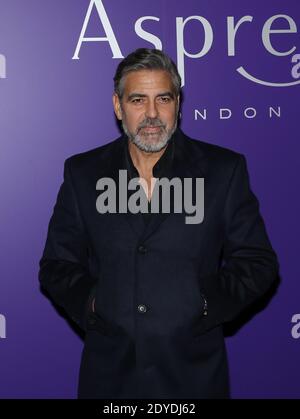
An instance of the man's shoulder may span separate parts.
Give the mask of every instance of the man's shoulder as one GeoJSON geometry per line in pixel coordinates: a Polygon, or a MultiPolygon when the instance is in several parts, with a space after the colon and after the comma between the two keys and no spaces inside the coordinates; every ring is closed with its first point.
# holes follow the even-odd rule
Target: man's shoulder
{"type": "Polygon", "coordinates": [[[90,167],[95,164],[99,165],[102,162],[107,162],[107,159],[109,159],[113,150],[121,145],[123,140],[122,136],[119,137],[104,144],[100,146],[87,150],[83,152],[72,155],[66,158],[65,163],[68,166],[80,168],[90,167]]]}
{"type": "Polygon", "coordinates": [[[232,149],[219,145],[205,141],[201,139],[196,139],[191,137],[184,134],[184,138],[187,142],[189,148],[189,152],[193,155],[196,160],[198,156],[202,156],[209,161],[217,164],[221,163],[226,164],[234,164],[241,158],[242,154],[232,149]]]}

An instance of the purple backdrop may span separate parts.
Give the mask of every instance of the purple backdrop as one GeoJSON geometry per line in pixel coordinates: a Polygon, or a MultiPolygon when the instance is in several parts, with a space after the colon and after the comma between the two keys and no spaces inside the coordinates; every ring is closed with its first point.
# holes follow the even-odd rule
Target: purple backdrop
{"type": "Polygon", "coordinates": [[[0,0],[0,186],[1,199],[0,364],[0,398],[75,398],[82,342],[66,322],[39,291],[38,264],[43,249],[48,223],[62,178],[64,160],[70,155],[107,143],[119,135],[112,109],[112,77],[120,58],[111,58],[119,52],[124,56],[137,47],[161,45],[181,67],[185,77],[182,129],[190,136],[233,149],[246,155],[252,187],[258,197],[269,235],[280,262],[282,283],[271,303],[233,336],[226,339],[231,373],[232,394],[233,398],[299,398],[300,293],[298,252],[299,248],[299,185],[298,164],[299,157],[300,55],[300,0],[279,1],[201,0],[186,0],[176,5],[173,0],[99,0],[97,5],[105,7],[99,16],[94,5],[86,30],[85,37],[107,37],[110,24],[112,30],[107,41],[82,43],[77,59],[73,59],[90,0],[21,1],[13,0],[0,0]],[[148,17],[137,29],[140,17],[148,17]],[[244,17],[245,22],[236,29],[238,21],[244,17]]]}

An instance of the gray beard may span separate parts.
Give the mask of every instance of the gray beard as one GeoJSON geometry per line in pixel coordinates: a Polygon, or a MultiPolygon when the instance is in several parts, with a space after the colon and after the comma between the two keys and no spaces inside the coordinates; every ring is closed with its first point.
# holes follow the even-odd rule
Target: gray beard
{"type": "Polygon", "coordinates": [[[163,149],[168,143],[171,138],[177,127],[177,118],[174,125],[170,130],[166,131],[160,136],[160,140],[153,142],[151,140],[147,141],[147,137],[151,138],[152,136],[151,134],[145,135],[134,134],[128,131],[126,124],[122,121],[122,126],[124,131],[127,136],[140,150],[151,153],[157,152],[163,149]]]}

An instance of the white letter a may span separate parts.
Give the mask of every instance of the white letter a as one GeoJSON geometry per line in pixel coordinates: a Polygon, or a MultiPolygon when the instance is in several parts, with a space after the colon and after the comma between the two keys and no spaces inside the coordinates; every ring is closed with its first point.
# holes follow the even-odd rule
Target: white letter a
{"type": "Polygon", "coordinates": [[[82,42],[95,42],[108,41],[110,45],[113,54],[113,58],[124,58],[119,47],[117,40],[115,36],[111,25],[104,7],[102,0],[91,0],[88,9],[83,25],[79,39],[72,59],[79,59],[79,53],[81,48],[82,42]],[[87,26],[89,22],[92,11],[94,5],[95,5],[100,19],[106,34],[106,37],[86,37],[84,36],[86,32],[87,26]]]}

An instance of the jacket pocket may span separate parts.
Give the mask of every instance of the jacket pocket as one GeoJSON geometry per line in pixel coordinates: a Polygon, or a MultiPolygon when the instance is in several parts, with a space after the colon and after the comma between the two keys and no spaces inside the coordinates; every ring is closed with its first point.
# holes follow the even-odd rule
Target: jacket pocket
{"type": "Polygon", "coordinates": [[[199,313],[196,318],[192,321],[192,335],[195,336],[199,336],[203,334],[205,332],[206,326],[205,326],[207,318],[209,317],[209,304],[206,296],[202,291],[199,293],[201,301],[199,313]]]}

